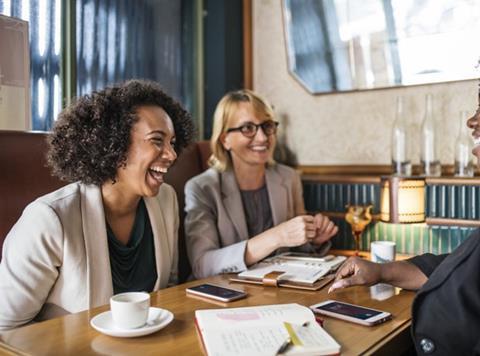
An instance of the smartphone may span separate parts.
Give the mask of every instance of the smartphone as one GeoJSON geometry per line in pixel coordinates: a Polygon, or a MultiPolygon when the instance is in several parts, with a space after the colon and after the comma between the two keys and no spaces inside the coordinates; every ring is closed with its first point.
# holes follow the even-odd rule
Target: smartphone
{"type": "Polygon", "coordinates": [[[229,302],[243,298],[247,296],[245,292],[238,290],[223,287],[211,284],[202,284],[196,286],[190,287],[186,289],[187,294],[192,294],[198,296],[209,298],[224,302],[229,302]]]}
{"type": "Polygon", "coordinates": [[[390,313],[365,307],[332,300],[329,300],[310,306],[313,312],[333,317],[367,326],[371,326],[382,323],[392,318],[390,313]]]}

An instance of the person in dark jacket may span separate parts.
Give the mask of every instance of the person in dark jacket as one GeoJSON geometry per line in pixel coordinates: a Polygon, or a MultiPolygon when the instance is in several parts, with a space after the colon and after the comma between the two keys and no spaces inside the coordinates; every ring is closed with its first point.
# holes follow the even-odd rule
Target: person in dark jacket
{"type": "MultiPolygon", "coordinates": [[[[350,258],[338,271],[334,282],[330,288],[329,293],[339,289],[357,285],[372,285],[382,282],[391,284],[405,289],[416,290],[417,294],[412,307],[412,334],[416,352],[420,355],[424,354],[433,355],[480,355],[480,228],[473,232],[469,238],[450,254],[439,255],[427,254],[417,256],[405,261],[400,261],[383,264],[372,263],[357,257],[350,258]]],[[[480,167],[480,106],[475,115],[469,119],[467,124],[473,131],[473,136],[476,144],[472,152],[477,157],[480,167]]]]}

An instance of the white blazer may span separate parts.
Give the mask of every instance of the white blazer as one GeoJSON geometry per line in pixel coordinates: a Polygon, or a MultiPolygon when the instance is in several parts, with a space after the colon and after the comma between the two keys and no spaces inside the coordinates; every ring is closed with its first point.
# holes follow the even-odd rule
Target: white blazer
{"type": "MultiPolygon", "coordinates": [[[[73,183],[39,198],[27,206],[19,219],[7,236],[3,248],[3,254],[0,266],[0,330],[10,329],[27,323],[33,320],[42,320],[69,313],[77,312],[109,303],[109,299],[113,293],[106,227],[101,191],[98,186],[73,183]]],[[[177,246],[178,216],[178,206],[175,192],[171,186],[163,183],[156,197],[144,198],[153,232],[157,273],[158,277],[153,290],[166,287],[170,283],[176,283],[178,254],[177,246]]]]}

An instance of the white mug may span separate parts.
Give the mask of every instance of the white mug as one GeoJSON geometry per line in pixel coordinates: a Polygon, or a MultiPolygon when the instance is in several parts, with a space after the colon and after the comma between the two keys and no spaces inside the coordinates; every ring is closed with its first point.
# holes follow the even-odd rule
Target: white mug
{"type": "Polygon", "coordinates": [[[396,250],[396,246],[395,242],[389,241],[372,241],[371,244],[371,261],[378,263],[384,263],[388,262],[395,261],[396,250]]]}
{"type": "Polygon", "coordinates": [[[112,317],[115,325],[120,328],[125,329],[129,329],[138,328],[144,325],[147,321],[150,304],[150,295],[145,292],[128,292],[115,295],[110,298],[110,302],[112,317]]]}

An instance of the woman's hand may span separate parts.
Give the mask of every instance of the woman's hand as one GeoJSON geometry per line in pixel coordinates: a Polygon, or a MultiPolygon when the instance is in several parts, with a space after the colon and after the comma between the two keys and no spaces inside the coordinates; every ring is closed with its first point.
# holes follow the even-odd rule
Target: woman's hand
{"type": "Polygon", "coordinates": [[[274,228],[275,232],[279,238],[278,247],[293,247],[301,245],[314,239],[316,235],[316,231],[317,229],[314,221],[314,217],[307,215],[302,215],[291,219],[281,224],[274,228]]]}
{"type": "Polygon", "coordinates": [[[427,282],[428,278],[417,266],[407,261],[398,261],[381,264],[368,261],[358,257],[351,257],[343,264],[337,272],[334,282],[328,291],[329,293],[337,289],[349,287],[357,285],[363,285],[370,286],[381,282],[390,284],[397,287],[410,290],[418,290],[427,282]]]}
{"type": "Polygon", "coordinates": [[[327,241],[331,238],[336,235],[338,231],[338,227],[327,217],[319,213],[314,216],[314,222],[316,226],[316,234],[314,238],[313,238],[311,242],[316,245],[320,245],[327,241]]]}
{"type": "Polygon", "coordinates": [[[328,291],[329,293],[335,290],[358,285],[363,285],[370,286],[379,283],[382,277],[382,265],[365,260],[359,257],[350,257],[339,269],[336,274],[334,282],[328,291]]]}
{"type": "Polygon", "coordinates": [[[309,215],[304,215],[295,217],[272,228],[265,231],[257,236],[250,238],[247,242],[245,252],[245,262],[248,267],[271,254],[275,250],[282,247],[294,247],[302,245],[313,240],[317,235],[317,227],[314,220],[314,217],[309,215]]]}

